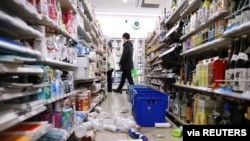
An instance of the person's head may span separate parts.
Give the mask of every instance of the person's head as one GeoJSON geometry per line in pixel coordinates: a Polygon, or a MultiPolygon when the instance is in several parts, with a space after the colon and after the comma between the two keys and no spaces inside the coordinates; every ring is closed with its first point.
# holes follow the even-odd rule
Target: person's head
{"type": "Polygon", "coordinates": [[[129,40],[130,38],[130,37],[129,33],[124,33],[122,37],[123,38],[123,42],[125,42],[129,40]]]}

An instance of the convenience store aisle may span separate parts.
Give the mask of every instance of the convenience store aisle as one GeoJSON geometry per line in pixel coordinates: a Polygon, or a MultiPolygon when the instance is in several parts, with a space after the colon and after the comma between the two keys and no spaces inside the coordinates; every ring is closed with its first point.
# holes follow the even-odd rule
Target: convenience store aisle
{"type": "MultiPolygon", "coordinates": [[[[125,91],[123,91],[123,94],[118,94],[113,92],[107,94],[107,97],[101,105],[100,105],[103,109],[103,111],[110,112],[108,113],[112,114],[112,118],[119,117],[128,117],[132,116],[130,111],[127,113],[121,113],[121,108],[124,107],[128,107],[128,109],[131,109],[131,105],[127,100],[127,95],[125,91]]],[[[173,128],[162,128],[146,127],[142,127],[142,133],[143,133],[148,137],[149,141],[167,141],[165,140],[172,141],[180,141],[183,139],[181,138],[176,138],[171,136],[171,129],[173,128]],[[157,135],[161,135],[164,137],[160,138],[154,137],[157,135]]],[[[103,130],[102,131],[98,131],[97,134],[96,141],[101,141],[104,139],[108,141],[130,140],[133,139],[126,133],[114,133],[109,131],[103,130]]]]}

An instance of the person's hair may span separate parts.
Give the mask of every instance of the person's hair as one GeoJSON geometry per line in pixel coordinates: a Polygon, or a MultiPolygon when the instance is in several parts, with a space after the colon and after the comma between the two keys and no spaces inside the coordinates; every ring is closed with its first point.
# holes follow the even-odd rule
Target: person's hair
{"type": "Polygon", "coordinates": [[[128,40],[130,39],[130,37],[129,33],[124,33],[122,37],[128,40]]]}
{"type": "Polygon", "coordinates": [[[112,41],[109,41],[108,43],[108,47],[111,51],[111,53],[113,48],[112,45],[112,41]]]}

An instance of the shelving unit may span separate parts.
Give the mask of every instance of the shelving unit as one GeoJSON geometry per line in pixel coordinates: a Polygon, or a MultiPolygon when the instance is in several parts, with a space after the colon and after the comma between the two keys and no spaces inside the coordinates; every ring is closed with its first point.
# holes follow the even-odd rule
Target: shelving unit
{"type": "MultiPolygon", "coordinates": [[[[194,65],[187,77],[183,70],[187,69],[184,62],[190,58],[191,62],[197,64],[198,60],[201,64],[208,60],[207,58],[218,56],[223,60],[227,60],[226,54],[231,47],[233,38],[237,38],[243,35],[249,35],[250,22],[247,21],[231,28],[231,24],[240,24],[238,23],[232,23],[229,25],[222,25],[219,32],[218,24],[222,23],[230,17],[231,10],[228,5],[218,5],[221,9],[217,8],[211,15],[209,12],[209,17],[203,20],[196,17],[198,19],[191,19],[188,15],[195,16],[193,15],[199,16],[195,10],[200,11],[203,5],[201,0],[182,0],[176,7],[169,16],[168,12],[164,13],[164,18],[158,21],[159,24],[146,41],[147,62],[146,64],[147,68],[146,79],[147,85],[151,86],[157,89],[161,88],[153,85],[157,85],[164,84],[168,88],[164,91],[168,93],[171,92],[175,92],[179,93],[178,101],[181,103],[180,97],[182,99],[183,95],[190,96],[194,101],[195,95],[203,98],[207,97],[220,98],[225,102],[236,103],[242,106],[242,101],[249,103],[250,99],[248,91],[242,93],[238,93],[227,90],[223,90],[229,87],[222,85],[224,84],[215,87],[217,88],[201,87],[196,83],[202,79],[207,79],[205,78],[197,78],[185,81],[181,80],[193,77],[199,70],[194,68],[199,66],[194,65]],[[163,31],[166,31],[165,36],[162,35],[163,31]],[[216,31],[212,31],[213,28],[217,28],[216,31]],[[170,60],[175,56],[176,60],[170,60]],[[185,28],[179,26],[184,24],[185,28]],[[177,67],[180,70],[174,71],[177,67]],[[163,71],[168,72],[163,75],[163,71]],[[212,32],[215,34],[211,37],[212,32]],[[161,34],[161,38],[157,36],[161,34]],[[177,73],[174,75],[173,71],[177,73]],[[173,43],[179,43],[174,45],[173,43]],[[184,65],[182,66],[182,61],[184,65]]],[[[166,114],[169,119],[173,119],[181,125],[190,125],[184,119],[179,118],[184,116],[176,114],[184,111],[172,112],[173,109],[167,109],[166,114]]],[[[236,15],[236,13],[240,12],[245,8],[240,8],[232,14],[236,15]]],[[[220,80],[224,82],[229,82],[226,80],[220,80]]],[[[208,85],[212,87],[214,83],[208,85]]],[[[249,5],[245,5],[244,7],[249,7],[249,5]]],[[[193,124],[194,120],[189,123],[193,124]]],[[[210,73],[208,77],[212,77],[210,73]]]]}
{"type": "MultiPolygon", "coordinates": [[[[1,124],[0,128],[0,132],[2,132],[9,128],[19,124],[25,121],[29,122],[31,120],[40,120],[42,115],[51,110],[50,107],[56,103],[60,103],[66,99],[72,104],[71,98],[84,91],[77,86],[81,85],[87,88],[89,83],[97,82],[101,82],[103,79],[100,74],[104,72],[101,64],[97,64],[104,60],[105,54],[103,47],[104,40],[100,26],[95,18],[88,1],[82,0],[79,2],[83,2],[84,12],[75,0],[59,0],[54,10],[62,10],[56,14],[59,16],[61,11],[72,11],[73,15],[79,15],[83,20],[83,24],[78,23],[72,27],[73,31],[70,31],[57,20],[52,20],[50,15],[40,14],[35,6],[28,1],[10,0],[12,1],[1,1],[0,20],[1,24],[0,31],[1,38],[0,39],[0,50],[1,54],[11,55],[15,56],[11,59],[1,59],[0,68],[0,73],[1,77],[0,82],[0,95],[1,107],[9,101],[16,99],[20,101],[24,100],[29,101],[27,106],[31,106],[31,111],[22,112],[15,110],[12,112],[16,113],[15,117],[1,124]],[[86,57],[90,66],[86,66],[93,69],[90,71],[95,73],[85,76],[92,76],[77,80],[72,80],[73,76],[63,76],[65,75],[74,74],[79,68],[76,62],[72,63],[67,62],[74,62],[70,60],[55,59],[49,55],[46,58],[42,52],[27,41],[44,40],[46,45],[48,39],[47,32],[54,36],[66,37],[67,44],[63,44],[69,48],[74,48],[73,44],[80,44],[89,49],[90,53],[79,55],[79,57],[86,57]],[[62,72],[63,81],[58,82],[58,88],[66,88],[69,90],[63,89],[64,94],[61,89],[57,95],[52,95],[52,88],[51,84],[54,69],[59,70],[62,72]],[[23,80],[15,84],[15,89],[3,87],[3,84],[8,85],[15,83],[18,79],[23,80]],[[37,105],[32,105],[30,100],[31,98],[42,103],[37,107],[32,107],[37,105]],[[51,72],[51,75],[47,82],[43,83],[44,79],[48,78],[46,75],[51,72]],[[46,27],[45,34],[40,30],[40,26],[46,27]],[[8,77],[13,75],[13,82],[10,83],[8,77]],[[49,97],[44,95],[42,95],[49,92],[49,97]],[[23,82],[27,79],[32,82],[23,82]],[[72,81],[71,86],[69,81],[72,81]],[[69,91],[72,87],[74,89],[69,91]],[[84,26],[79,26],[84,24],[84,26]]],[[[95,101],[89,110],[85,111],[87,113],[91,111],[105,99],[106,95],[100,95],[96,96],[100,99],[92,99],[95,101]]],[[[52,127],[52,123],[47,125],[46,130],[42,130],[30,140],[36,140],[45,134],[52,127]]],[[[77,125],[76,125],[67,132],[64,138],[66,140],[70,139],[77,125]]],[[[102,88],[93,92],[95,95],[106,90],[102,88]]]]}

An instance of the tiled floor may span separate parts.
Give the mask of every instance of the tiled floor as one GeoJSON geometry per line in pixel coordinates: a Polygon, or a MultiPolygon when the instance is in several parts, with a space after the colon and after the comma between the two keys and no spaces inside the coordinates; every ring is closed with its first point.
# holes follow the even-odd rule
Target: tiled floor
{"type": "MultiPolygon", "coordinates": [[[[100,106],[103,108],[103,111],[108,112],[111,114],[112,114],[112,118],[119,117],[130,117],[131,115],[131,113],[121,113],[121,107],[128,107],[130,110],[131,105],[127,100],[127,95],[125,91],[123,91],[123,94],[118,94],[113,92],[108,94],[107,98],[104,101],[100,106]]],[[[172,129],[173,128],[162,128],[146,127],[142,127],[142,132],[148,137],[149,141],[180,141],[183,139],[181,138],[172,137],[170,133],[172,129]],[[154,136],[156,135],[163,135],[163,137],[162,138],[158,138],[154,136]]],[[[97,134],[96,141],[110,141],[127,140],[131,140],[132,138],[126,133],[114,133],[109,131],[103,130],[102,131],[98,131],[97,134]]]]}

